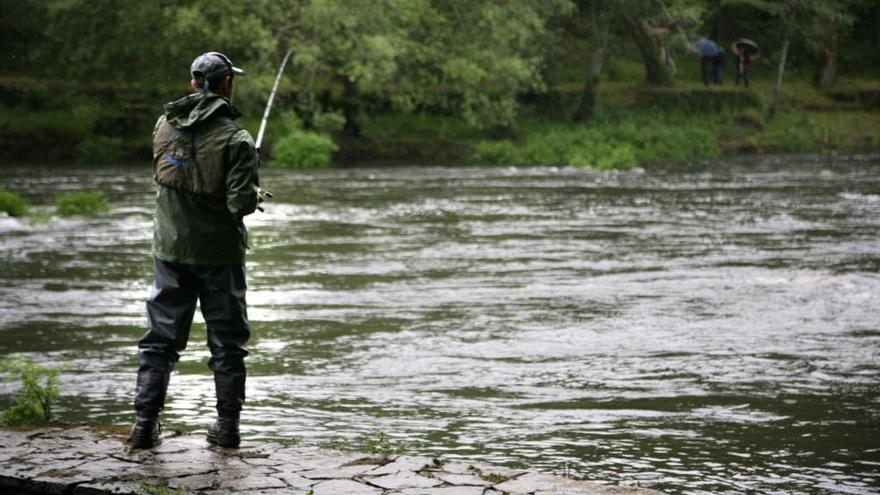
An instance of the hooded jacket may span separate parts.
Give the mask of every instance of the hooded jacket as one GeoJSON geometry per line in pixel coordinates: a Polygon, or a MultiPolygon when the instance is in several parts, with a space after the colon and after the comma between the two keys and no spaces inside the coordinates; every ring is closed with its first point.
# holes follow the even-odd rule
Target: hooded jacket
{"type": "Polygon", "coordinates": [[[242,217],[255,211],[258,201],[254,186],[258,185],[259,160],[251,134],[233,121],[241,114],[225,98],[207,91],[192,94],[165,105],[165,112],[158,120],[153,133],[153,151],[154,179],[158,185],[154,223],[153,256],[164,261],[196,265],[230,265],[243,263],[247,246],[247,233],[242,217]]]}

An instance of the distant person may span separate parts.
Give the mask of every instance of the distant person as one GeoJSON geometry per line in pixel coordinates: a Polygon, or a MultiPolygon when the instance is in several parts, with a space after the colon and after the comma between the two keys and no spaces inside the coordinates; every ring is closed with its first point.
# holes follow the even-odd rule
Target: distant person
{"type": "Polygon", "coordinates": [[[711,78],[713,83],[719,85],[723,85],[723,77],[725,60],[724,53],[723,49],[719,48],[719,52],[716,56],[712,57],[711,64],[711,78]]]}
{"type": "Polygon", "coordinates": [[[245,398],[245,345],[250,336],[245,297],[246,288],[244,263],[247,236],[242,217],[254,212],[260,200],[258,193],[258,156],[251,134],[234,121],[240,114],[232,105],[236,78],[245,74],[222,53],[210,52],[196,57],[191,66],[192,94],[167,104],[153,131],[153,150],[154,180],[158,185],[152,246],[154,281],[147,303],[149,328],[138,344],[139,364],[134,404],[137,418],[130,435],[130,443],[137,448],[150,448],[159,444],[161,429],[158,415],[164,406],[170,374],[187,342],[197,300],[207,325],[207,336],[211,357],[207,364],[213,370],[216,393],[217,421],[208,428],[207,441],[223,447],[236,447],[240,444],[239,417],[245,398]]]}
{"type": "Polygon", "coordinates": [[[705,86],[709,86],[711,82],[713,57],[702,55],[701,58],[702,78],[705,86]]]}
{"type": "Polygon", "coordinates": [[[704,85],[708,86],[712,83],[721,84],[723,68],[723,53],[721,49],[715,42],[702,36],[695,44],[697,52],[701,57],[701,68],[704,85]]]}
{"type": "Polygon", "coordinates": [[[747,52],[742,52],[736,55],[737,73],[735,83],[737,87],[742,80],[744,87],[749,88],[749,80],[751,61],[751,55],[747,52]]]}
{"type": "Polygon", "coordinates": [[[750,69],[752,61],[758,58],[760,53],[758,45],[749,39],[742,38],[731,44],[732,51],[736,59],[736,64],[737,74],[735,83],[737,87],[742,80],[745,87],[748,88],[749,84],[750,69]]]}

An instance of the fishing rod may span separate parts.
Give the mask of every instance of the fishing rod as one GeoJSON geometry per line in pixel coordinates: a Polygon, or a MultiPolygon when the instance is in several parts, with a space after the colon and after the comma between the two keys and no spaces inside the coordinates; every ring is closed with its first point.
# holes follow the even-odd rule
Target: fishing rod
{"type": "MultiPolygon", "coordinates": [[[[263,114],[255,145],[258,154],[260,153],[261,146],[271,109],[283,72],[288,61],[292,54],[292,48],[286,52],[278,71],[263,114]]],[[[255,185],[254,187],[260,199],[263,201],[273,197],[272,193],[255,185]]],[[[257,208],[261,211],[265,211],[259,205],[257,208]]]]}

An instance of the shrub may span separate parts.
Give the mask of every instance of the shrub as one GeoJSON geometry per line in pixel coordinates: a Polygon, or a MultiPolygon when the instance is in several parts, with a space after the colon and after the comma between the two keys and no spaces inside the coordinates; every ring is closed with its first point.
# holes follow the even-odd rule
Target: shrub
{"type": "Polygon", "coordinates": [[[20,217],[25,215],[29,212],[29,207],[27,203],[19,193],[8,191],[4,189],[0,189],[0,211],[2,211],[13,217],[20,217]]]}
{"type": "Polygon", "coordinates": [[[104,196],[100,191],[75,191],[77,192],[63,193],[55,196],[57,209],[57,213],[62,216],[87,215],[93,215],[110,210],[104,196]]]}
{"type": "Polygon", "coordinates": [[[122,146],[122,139],[117,137],[97,136],[91,136],[86,138],[77,145],[76,150],[76,157],[78,162],[85,164],[105,164],[114,162],[118,160],[121,154],[122,146]]]}
{"type": "Polygon", "coordinates": [[[0,422],[7,426],[24,426],[49,422],[51,418],[51,407],[58,395],[57,380],[57,370],[39,365],[31,360],[5,360],[0,365],[0,370],[10,373],[9,378],[13,379],[18,378],[21,382],[21,388],[12,405],[0,414],[0,422]]]}
{"type": "Polygon", "coordinates": [[[634,168],[639,157],[631,136],[620,138],[604,128],[549,126],[544,128],[532,129],[527,132],[527,141],[519,145],[510,141],[480,141],[475,145],[471,158],[478,163],[517,165],[549,165],[583,167],[590,167],[603,170],[634,168]]]}
{"type": "Polygon", "coordinates": [[[325,167],[330,163],[332,154],[339,149],[330,137],[315,132],[300,130],[296,130],[273,143],[273,162],[283,167],[306,168],[312,168],[325,167]]]}
{"type": "Polygon", "coordinates": [[[630,145],[623,143],[608,143],[600,142],[595,144],[592,148],[585,148],[580,150],[576,150],[569,158],[569,164],[578,167],[589,167],[601,170],[622,170],[634,167],[637,163],[636,154],[634,150],[630,145]]]}

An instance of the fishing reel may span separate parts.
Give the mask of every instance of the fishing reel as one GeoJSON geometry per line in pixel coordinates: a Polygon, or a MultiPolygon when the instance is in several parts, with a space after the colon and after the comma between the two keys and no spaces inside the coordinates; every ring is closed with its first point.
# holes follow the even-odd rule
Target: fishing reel
{"type": "Polygon", "coordinates": [[[257,209],[262,212],[266,211],[259,205],[263,202],[274,197],[273,193],[267,190],[263,189],[258,186],[254,185],[254,189],[257,193],[258,197],[258,204],[257,209]]]}

